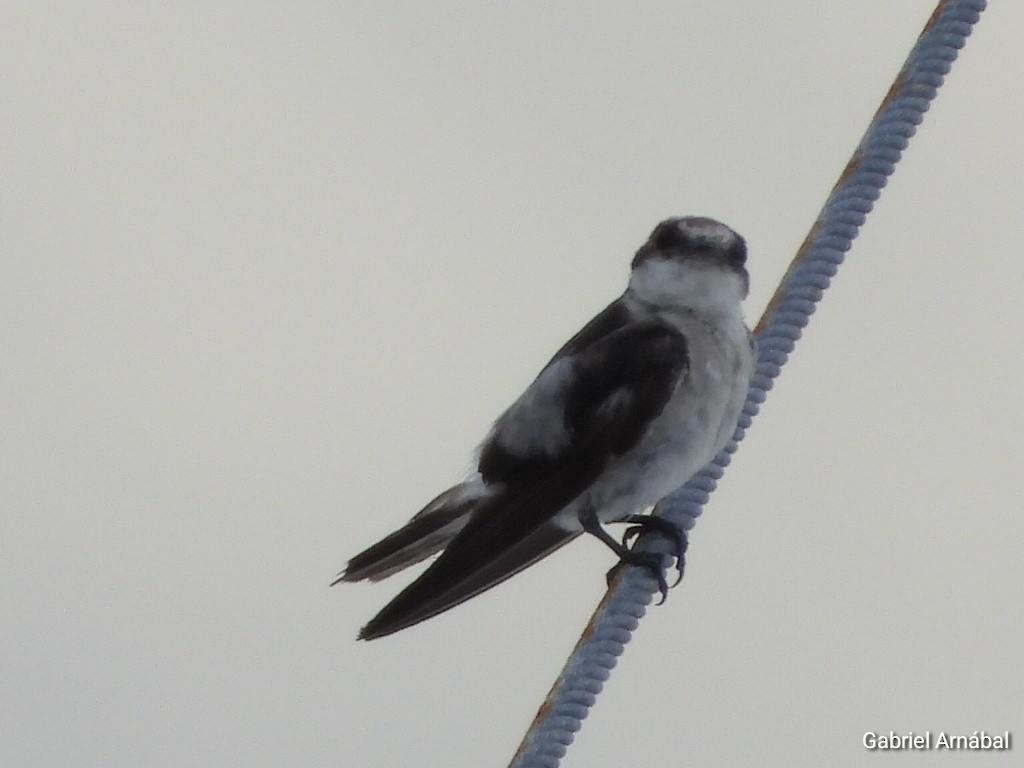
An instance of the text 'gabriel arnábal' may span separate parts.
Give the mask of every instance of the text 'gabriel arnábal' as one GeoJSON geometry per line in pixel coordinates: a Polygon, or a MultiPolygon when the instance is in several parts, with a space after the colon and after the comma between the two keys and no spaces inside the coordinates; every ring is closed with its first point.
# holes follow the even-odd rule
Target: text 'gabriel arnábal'
{"type": "Polygon", "coordinates": [[[887,733],[865,732],[862,741],[865,748],[869,750],[949,750],[980,751],[999,751],[1012,749],[1012,735],[1008,730],[998,735],[977,730],[970,734],[956,735],[941,731],[933,734],[930,730],[920,733],[912,732],[901,734],[891,731],[887,733]]]}

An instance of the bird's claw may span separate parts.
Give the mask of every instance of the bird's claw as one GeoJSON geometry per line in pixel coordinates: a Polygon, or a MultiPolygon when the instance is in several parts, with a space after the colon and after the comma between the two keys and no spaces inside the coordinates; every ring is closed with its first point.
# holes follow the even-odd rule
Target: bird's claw
{"type": "Polygon", "coordinates": [[[635,537],[651,529],[658,531],[672,544],[671,554],[676,558],[678,577],[673,587],[681,581],[687,544],[686,532],[671,522],[662,518],[645,515],[631,515],[619,521],[635,524],[624,533],[622,544],[602,528],[592,508],[585,508],[579,517],[583,530],[595,536],[618,555],[620,559],[620,563],[607,573],[609,587],[623,566],[639,566],[647,569],[656,581],[662,598],[659,604],[663,603],[667,597],[669,586],[665,577],[664,554],[652,551],[631,549],[626,545],[635,537]]]}
{"type": "MultiPolygon", "coordinates": [[[[623,546],[629,546],[633,539],[650,530],[657,531],[667,538],[673,547],[671,553],[676,561],[677,576],[671,587],[677,586],[682,581],[685,564],[685,555],[688,545],[688,538],[685,530],[666,519],[649,515],[630,515],[621,522],[634,523],[624,532],[622,540],[623,546]]],[[[663,601],[668,588],[663,575],[659,578],[659,586],[663,586],[662,593],[663,601]]],[[[658,567],[659,573],[662,573],[659,557],[658,567]]]]}
{"type": "Polygon", "coordinates": [[[667,598],[669,586],[665,577],[665,569],[663,563],[663,556],[657,553],[629,550],[622,558],[622,564],[640,567],[647,569],[651,576],[656,580],[661,597],[658,605],[663,604],[667,598]]]}

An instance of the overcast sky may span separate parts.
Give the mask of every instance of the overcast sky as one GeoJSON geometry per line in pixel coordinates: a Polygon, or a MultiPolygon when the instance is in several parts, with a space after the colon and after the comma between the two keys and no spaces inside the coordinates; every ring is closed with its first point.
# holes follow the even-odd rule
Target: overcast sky
{"type": "MultiPolygon", "coordinates": [[[[500,587],[428,623],[374,643],[356,643],[356,630],[410,579],[327,588],[348,557],[392,530],[464,473],[485,430],[569,335],[624,289],[630,257],[659,219],[693,213],[722,219],[748,239],[752,288],[745,312],[753,325],[934,5],[933,0],[621,3],[346,3],[2,4],[0,60],[0,350],[0,425],[0,765],[18,767],[505,766],[603,592],[612,555],[596,541],[582,539],[500,587]]],[[[1024,3],[993,0],[692,536],[687,577],[663,607],[651,609],[564,762],[564,766],[908,766],[920,757],[866,752],[865,731],[1024,732],[1022,446],[1024,393],[1024,183],[1024,3]]],[[[1010,766],[1014,753],[925,756],[945,766],[1010,766]]]]}

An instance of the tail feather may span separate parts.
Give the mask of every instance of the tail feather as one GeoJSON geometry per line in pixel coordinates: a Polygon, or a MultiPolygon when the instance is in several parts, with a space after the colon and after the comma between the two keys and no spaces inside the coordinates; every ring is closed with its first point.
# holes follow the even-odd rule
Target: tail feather
{"type": "Polygon", "coordinates": [[[332,584],[365,580],[378,581],[430,557],[445,547],[464,526],[480,501],[488,495],[488,489],[477,476],[440,494],[410,520],[406,525],[352,558],[344,570],[332,584]]]}
{"type": "Polygon", "coordinates": [[[450,562],[442,562],[448,550],[422,575],[398,595],[364,626],[357,639],[370,640],[391,634],[444,612],[497,585],[546,556],[580,535],[579,531],[568,531],[550,523],[526,536],[517,544],[489,563],[483,564],[464,578],[451,579],[445,571],[450,562]]]}
{"type": "Polygon", "coordinates": [[[428,569],[403,590],[363,627],[358,638],[367,640],[385,636],[435,616],[500,583],[569,542],[583,531],[564,528],[555,522],[554,516],[567,502],[571,489],[558,487],[562,479],[556,476],[535,483],[525,491],[510,494],[498,492],[483,500],[471,518],[428,569]]]}

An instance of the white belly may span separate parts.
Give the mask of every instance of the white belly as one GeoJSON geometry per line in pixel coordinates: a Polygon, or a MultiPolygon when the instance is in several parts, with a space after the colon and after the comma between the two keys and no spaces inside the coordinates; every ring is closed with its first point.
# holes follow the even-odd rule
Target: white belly
{"type": "Polygon", "coordinates": [[[635,447],[612,463],[590,488],[557,516],[559,523],[572,530],[579,530],[578,515],[584,504],[592,506],[602,522],[611,522],[649,507],[683,484],[714,458],[732,436],[747,392],[753,361],[747,330],[741,323],[718,334],[709,334],[706,328],[684,328],[688,341],[690,366],[667,405],[635,447]]]}

